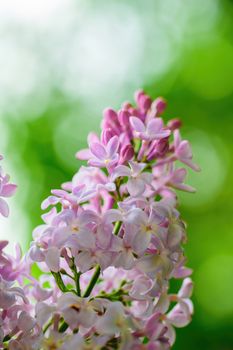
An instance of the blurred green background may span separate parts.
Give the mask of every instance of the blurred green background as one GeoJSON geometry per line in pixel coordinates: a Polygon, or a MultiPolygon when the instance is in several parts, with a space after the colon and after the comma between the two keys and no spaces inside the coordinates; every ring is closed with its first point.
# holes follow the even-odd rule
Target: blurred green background
{"type": "Polygon", "coordinates": [[[182,135],[192,140],[195,159],[202,167],[202,174],[189,174],[189,183],[199,189],[196,195],[180,194],[182,216],[188,223],[189,242],[186,248],[190,266],[194,269],[195,291],[195,313],[192,325],[179,331],[174,349],[195,349],[228,350],[233,349],[233,216],[232,186],[233,110],[233,2],[229,0],[114,0],[103,1],[51,0],[10,0],[0,3],[0,152],[5,155],[4,167],[12,176],[12,180],[20,186],[16,196],[11,201],[11,218],[0,222],[0,236],[15,241],[20,241],[25,251],[29,243],[33,227],[41,223],[40,203],[48,195],[51,188],[58,188],[62,182],[69,180],[80,165],[74,157],[75,152],[86,145],[86,136],[90,130],[99,130],[102,109],[108,105],[117,109],[124,100],[133,101],[133,92],[140,87],[154,97],[162,95],[168,100],[167,117],[181,117],[184,123],[182,135]]]}

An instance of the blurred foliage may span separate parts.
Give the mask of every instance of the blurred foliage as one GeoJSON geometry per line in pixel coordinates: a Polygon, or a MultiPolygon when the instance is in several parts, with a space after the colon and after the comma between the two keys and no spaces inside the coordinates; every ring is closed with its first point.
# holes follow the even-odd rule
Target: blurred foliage
{"type": "Polygon", "coordinates": [[[98,131],[102,109],[108,105],[118,109],[123,99],[133,101],[133,92],[140,87],[153,97],[163,96],[169,101],[165,117],[181,117],[183,121],[182,135],[192,140],[195,158],[202,168],[202,174],[189,174],[189,182],[199,190],[196,195],[180,194],[182,216],[188,224],[189,241],[186,249],[190,266],[194,269],[195,291],[194,299],[195,313],[192,324],[185,329],[178,330],[177,342],[174,349],[195,349],[228,350],[233,349],[233,280],[232,276],[233,266],[232,174],[233,124],[233,2],[225,0],[194,0],[102,1],[58,1],[56,5],[42,1],[37,4],[24,0],[19,4],[15,1],[0,5],[1,31],[0,45],[2,72],[0,76],[0,99],[1,153],[5,153],[7,168],[20,187],[13,203],[10,226],[1,227],[1,237],[8,235],[14,240],[20,240],[25,250],[29,243],[33,227],[41,223],[40,203],[49,193],[51,188],[58,188],[62,182],[69,180],[81,164],[73,156],[78,149],[85,147],[87,134],[92,130],[98,131]]]}

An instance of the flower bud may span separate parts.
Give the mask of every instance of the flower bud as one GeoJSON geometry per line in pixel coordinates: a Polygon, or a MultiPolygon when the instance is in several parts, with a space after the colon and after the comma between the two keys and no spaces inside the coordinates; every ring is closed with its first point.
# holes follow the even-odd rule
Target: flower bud
{"type": "Polygon", "coordinates": [[[101,134],[101,142],[105,145],[107,144],[110,139],[114,136],[115,136],[114,132],[109,128],[105,129],[104,129],[101,134]]]}
{"type": "Polygon", "coordinates": [[[129,125],[129,123],[130,113],[126,110],[121,109],[118,114],[118,118],[121,125],[124,129],[129,125]]]}
{"type": "Polygon", "coordinates": [[[150,107],[152,102],[149,96],[146,95],[143,90],[140,90],[135,93],[135,100],[139,108],[140,109],[144,112],[146,112],[150,107]]]}
{"type": "Polygon", "coordinates": [[[122,164],[123,164],[128,161],[132,159],[134,155],[134,150],[131,144],[129,144],[127,145],[123,147],[122,147],[120,155],[120,159],[119,163],[122,164]]]}
{"type": "Polygon", "coordinates": [[[164,138],[154,142],[152,147],[147,157],[147,158],[149,161],[156,158],[160,158],[162,157],[168,152],[169,148],[168,138],[164,138]]]}
{"type": "Polygon", "coordinates": [[[169,129],[173,130],[178,129],[182,126],[182,123],[180,119],[176,118],[172,119],[168,122],[168,124],[167,125],[169,129]]]}

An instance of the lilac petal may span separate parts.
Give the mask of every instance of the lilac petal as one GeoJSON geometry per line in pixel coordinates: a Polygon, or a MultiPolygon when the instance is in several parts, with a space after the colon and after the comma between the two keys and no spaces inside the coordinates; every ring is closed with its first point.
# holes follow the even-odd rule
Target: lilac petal
{"type": "MultiPolygon", "coordinates": [[[[161,315],[160,313],[155,313],[157,314],[152,315],[147,322],[146,325],[147,335],[148,333],[149,337],[153,339],[157,339],[167,331],[167,327],[162,323],[159,322],[159,317],[160,319],[161,315]]],[[[158,347],[154,348],[152,347],[153,350],[161,350],[160,346],[157,348],[158,347]]]]}
{"type": "Polygon", "coordinates": [[[182,141],[181,141],[177,150],[178,153],[181,158],[184,158],[191,159],[193,155],[192,154],[191,146],[190,145],[188,141],[184,140],[182,141]]]}
{"type": "Polygon", "coordinates": [[[125,221],[128,223],[136,225],[145,224],[148,220],[148,218],[145,212],[139,208],[133,208],[128,214],[125,221]]]}
{"type": "Polygon", "coordinates": [[[94,143],[98,143],[100,142],[99,139],[98,135],[96,133],[92,132],[89,133],[87,138],[89,147],[90,147],[90,145],[94,143]]]}
{"type": "Polygon", "coordinates": [[[67,194],[67,192],[63,190],[57,189],[53,189],[55,190],[51,190],[51,193],[56,196],[62,198],[66,198],[67,194]]]}
{"type": "Polygon", "coordinates": [[[58,248],[63,248],[64,246],[64,245],[70,236],[70,230],[66,227],[60,227],[56,229],[55,228],[53,236],[53,240],[58,248]]]}
{"type": "Polygon", "coordinates": [[[32,260],[34,261],[41,262],[45,260],[45,256],[43,252],[36,246],[32,246],[29,251],[29,255],[32,260]]]}
{"type": "Polygon", "coordinates": [[[170,130],[163,129],[163,120],[160,118],[157,118],[150,120],[148,124],[147,129],[148,136],[149,136],[152,138],[159,139],[167,137],[171,134],[170,130]]]}
{"type": "Polygon", "coordinates": [[[176,129],[173,134],[174,136],[174,145],[176,150],[178,148],[180,143],[181,143],[181,137],[180,133],[178,129],[176,129]]]}
{"type": "Polygon", "coordinates": [[[187,170],[183,168],[178,168],[180,169],[176,169],[173,174],[172,178],[172,182],[178,183],[182,183],[184,181],[187,174],[187,170]]]}
{"type": "Polygon", "coordinates": [[[75,196],[80,197],[84,191],[86,186],[85,184],[81,184],[76,186],[72,189],[74,190],[72,191],[75,196]]]}
{"type": "Polygon", "coordinates": [[[139,233],[135,235],[132,245],[132,249],[133,248],[135,252],[139,253],[139,254],[144,252],[148,247],[151,240],[151,234],[144,232],[143,233],[139,233]]]}
{"type": "Polygon", "coordinates": [[[77,152],[76,151],[75,157],[80,160],[87,160],[91,158],[92,156],[92,154],[90,150],[88,149],[85,149],[81,150],[77,152]]]}
{"type": "Polygon", "coordinates": [[[181,242],[181,241],[183,237],[183,232],[179,227],[178,225],[173,225],[173,229],[169,231],[169,234],[167,239],[167,243],[169,247],[170,248],[174,247],[181,242]]]}
{"type": "Polygon", "coordinates": [[[72,187],[73,189],[72,182],[64,182],[66,183],[62,183],[61,188],[66,191],[71,192],[72,192],[72,187]]]}
{"type": "Polygon", "coordinates": [[[2,190],[1,192],[1,196],[6,197],[11,197],[15,192],[17,188],[17,185],[13,184],[7,184],[5,185],[4,185],[2,190]]]}
{"type": "Polygon", "coordinates": [[[180,302],[167,314],[167,318],[174,326],[179,328],[184,327],[189,324],[191,320],[191,316],[189,308],[187,304],[183,302],[180,302]]]}
{"type": "Polygon", "coordinates": [[[141,299],[145,299],[146,294],[151,290],[153,286],[153,282],[149,277],[141,275],[139,275],[139,276],[135,278],[134,282],[129,294],[135,298],[140,300],[141,299]]]}
{"type": "Polygon", "coordinates": [[[176,333],[173,327],[169,324],[167,324],[167,331],[165,335],[166,338],[168,338],[169,344],[171,346],[173,345],[176,339],[176,333]]]}
{"type": "Polygon", "coordinates": [[[107,154],[105,149],[103,145],[100,143],[93,143],[90,148],[92,153],[97,159],[104,160],[107,158],[107,154]]]}
{"type": "Polygon", "coordinates": [[[147,126],[147,130],[148,134],[155,134],[162,130],[163,126],[163,120],[160,118],[154,118],[150,120],[147,126]]]}
{"type": "Polygon", "coordinates": [[[96,325],[97,332],[101,334],[112,335],[119,333],[120,329],[120,327],[118,324],[118,320],[122,320],[123,322],[124,312],[123,305],[118,301],[117,301],[113,303],[110,303],[104,315],[105,316],[100,317],[96,325]]]}
{"type": "Polygon", "coordinates": [[[122,267],[127,270],[129,270],[133,267],[135,260],[135,259],[132,252],[129,250],[125,250],[121,252],[123,253],[118,254],[114,262],[114,266],[118,267],[122,267]]]}
{"type": "Polygon", "coordinates": [[[20,330],[24,332],[28,332],[35,326],[36,322],[36,320],[29,315],[29,314],[24,311],[20,314],[18,321],[18,326],[20,330]]]}
{"type": "Polygon", "coordinates": [[[93,259],[90,254],[91,253],[83,251],[79,253],[78,254],[75,259],[75,264],[79,267],[80,271],[84,273],[85,272],[89,270],[93,265],[94,263],[93,259]]]}
{"type": "Polygon", "coordinates": [[[105,223],[107,224],[118,221],[122,221],[122,215],[120,211],[116,209],[108,209],[110,210],[106,211],[103,217],[104,224],[105,223]]]}
{"type": "Polygon", "coordinates": [[[60,253],[58,249],[55,247],[50,247],[46,253],[45,260],[45,261],[50,270],[54,272],[58,272],[60,267],[59,261],[60,257],[60,253]]]}
{"type": "Polygon", "coordinates": [[[185,164],[189,166],[189,167],[195,171],[199,172],[200,170],[201,172],[201,167],[200,169],[199,165],[196,164],[191,161],[192,160],[186,159],[182,159],[181,161],[185,164]]]}
{"type": "Polygon", "coordinates": [[[89,200],[95,196],[96,194],[96,190],[94,189],[90,189],[92,190],[89,190],[83,193],[82,196],[80,196],[77,200],[78,203],[80,204],[85,202],[89,200]]]}
{"type": "Polygon", "coordinates": [[[15,300],[16,298],[14,293],[11,293],[6,291],[0,290],[0,301],[1,309],[6,309],[12,306],[15,302],[15,300]]]}
{"type": "Polygon", "coordinates": [[[179,190],[186,191],[186,192],[195,193],[196,191],[197,190],[193,187],[189,185],[183,184],[173,184],[173,187],[179,190]]]}
{"type": "Polygon", "coordinates": [[[143,272],[150,273],[150,272],[155,273],[159,271],[160,270],[163,263],[163,262],[160,256],[158,255],[154,255],[152,256],[149,255],[145,256],[139,260],[137,265],[139,269],[143,271],[143,272]]]}
{"type": "Polygon", "coordinates": [[[8,205],[5,200],[4,201],[1,197],[0,200],[0,215],[1,213],[4,217],[8,217],[9,215],[9,209],[8,205]]]}
{"type": "Polygon", "coordinates": [[[182,284],[181,288],[178,294],[179,297],[182,298],[190,298],[192,294],[193,290],[193,283],[191,279],[192,278],[185,278],[185,279],[182,284]]]}
{"type": "Polygon", "coordinates": [[[50,205],[55,205],[60,202],[60,198],[54,196],[50,196],[44,200],[41,205],[41,209],[43,210],[47,209],[50,205]]]}
{"type": "Polygon", "coordinates": [[[190,276],[192,273],[193,272],[192,269],[188,268],[181,266],[183,267],[178,267],[178,268],[174,270],[173,275],[176,278],[184,278],[190,276]]]}
{"type": "Polygon", "coordinates": [[[85,344],[84,339],[80,334],[73,334],[71,338],[67,339],[64,344],[60,347],[60,350],[80,349],[84,348],[85,344]]]}
{"type": "Polygon", "coordinates": [[[161,131],[157,133],[152,136],[154,139],[158,139],[158,140],[166,138],[169,136],[170,136],[170,131],[168,130],[165,130],[161,131]]]}
{"type": "MultiPolygon", "coordinates": [[[[118,163],[119,158],[119,154],[115,153],[116,154],[112,156],[110,161],[106,164],[105,162],[105,165],[106,167],[111,170],[111,167],[115,165],[117,163],[118,163]]],[[[111,174],[111,171],[110,172],[111,174]]]]}
{"type": "Polygon", "coordinates": [[[145,190],[145,182],[143,180],[135,178],[136,179],[132,178],[127,183],[127,187],[128,191],[131,196],[135,197],[142,194],[145,190]]]}
{"type": "Polygon", "coordinates": [[[88,161],[88,165],[90,165],[94,167],[99,167],[101,168],[106,166],[105,162],[102,160],[97,159],[99,158],[93,158],[88,161]]]}
{"type": "Polygon", "coordinates": [[[98,192],[100,190],[107,190],[108,192],[112,192],[116,190],[116,186],[113,182],[109,182],[109,183],[104,184],[106,185],[100,184],[98,184],[96,188],[97,188],[98,192]]]}
{"type": "Polygon", "coordinates": [[[97,232],[97,243],[99,248],[106,250],[108,250],[111,244],[112,233],[111,229],[109,229],[108,225],[106,228],[106,226],[104,227],[100,227],[97,232]]]}
{"type": "Polygon", "coordinates": [[[85,225],[91,223],[91,222],[95,222],[95,223],[99,221],[98,215],[93,211],[91,210],[86,210],[82,211],[79,215],[78,219],[81,225],[85,225]]]}
{"type": "Polygon", "coordinates": [[[0,251],[2,251],[9,243],[7,240],[0,240],[0,251]]]}
{"type": "Polygon", "coordinates": [[[139,118],[135,117],[130,117],[130,123],[132,127],[136,132],[141,132],[139,133],[145,132],[145,126],[144,124],[139,118]]]}
{"type": "Polygon", "coordinates": [[[127,176],[128,178],[131,174],[129,167],[122,165],[118,165],[120,166],[117,166],[114,170],[112,174],[112,181],[115,181],[115,179],[122,176],[127,176]]]}
{"type": "Polygon", "coordinates": [[[112,253],[110,252],[104,252],[103,254],[103,251],[101,255],[100,253],[98,257],[98,262],[101,268],[101,270],[103,270],[110,266],[113,258],[112,257],[112,253]]]}
{"type": "Polygon", "coordinates": [[[117,151],[119,147],[119,138],[117,136],[113,136],[115,137],[112,137],[109,141],[107,145],[107,148],[106,148],[109,158],[113,158],[112,157],[117,151]]]}
{"type": "Polygon", "coordinates": [[[151,185],[151,184],[153,180],[153,175],[151,173],[145,172],[140,175],[140,179],[146,183],[144,184],[150,185],[151,185]]]}
{"type": "Polygon", "coordinates": [[[87,230],[81,230],[77,233],[76,238],[76,240],[78,244],[81,248],[94,249],[95,247],[95,237],[91,231],[87,230]]]}
{"type": "Polygon", "coordinates": [[[51,305],[49,305],[44,302],[38,302],[35,307],[36,318],[39,325],[44,326],[45,324],[51,316],[51,314],[55,311],[55,307],[51,305]]]}
{"type": "Polygon", "coordinates": [[[45,223],[49,224],[53,221],[52,220],[55,216],[57,212],[57,211],[56,207],[53,207],[50,211],[46,213],[41,216],[45,223]]]}
{"type": "Polygon", "coordinates": [[[136,176],[143,171],[146,166],[146,164],[144,163],[138,163],[133,161],[129,161],[129,163],[131,170],[133,176],[136,176]]]}
{"type": "Polygon", "coordinates": [[[192,168],[195,171],[200,171],[200,167],[192,162],[192,151],[189,142],[185,140],[181,141],[176,149],[176,154],[177,158],[185,164],[192,168]]]}

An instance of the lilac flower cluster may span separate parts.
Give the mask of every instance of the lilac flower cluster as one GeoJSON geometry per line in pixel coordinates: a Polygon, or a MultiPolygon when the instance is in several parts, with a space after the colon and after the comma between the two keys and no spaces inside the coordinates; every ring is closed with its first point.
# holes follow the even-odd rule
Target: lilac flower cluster
{"type": "MultiPolygon", "coordinates": [[[[80,168],[71,181],[63,184],[61,189],[52,190],[50,195],[42,204],[42,210],[50,209],[42,216],[44,223],[35,229],[30,249],[23,261],[18,253],[15,259],[3,252],[6,242],[1,242],[0,269],[0,348],[22,350],[58,349],[65,350],[113,349],[130,350],[166,350],[171,348],[175,340],[175,327],[185,327],[191,320],[193,308],[190,298],[193,286],[190,276],[191,270],[185,266],[186,260],[182,246],[186,241],[186,227],[177,209],[176,189],[191,192],[196,191],[184,182],[187,170],[175,165],[178,161],[198,172],[199,168],[193,161],[191,148],[188,141],[181,139],[180,131],[181,121],[172,118],[166,125],[161,117],[167,104],[161,97],[153,101],[142,90],[135,94],[136,108],[129,103],[124,103],[118,112],[108,108],[104,112],[101,136],[91,133],[88,137],[88,149],[77,152],[76,158],[87,161],[87,165],[80,168]],[[174,278],[183,280],[177,294],[170,293],[170,281],[174,278]],[[37,280],[30,273],[30,266],[36,263],[42,273],[37,280]]],[[[7,185],[9,179],[2,176],[0,197],[13,193],[14,185],[7,185]]],[[[0,202],[2,215],[6,215],[5,202],[0,202]]]]}

